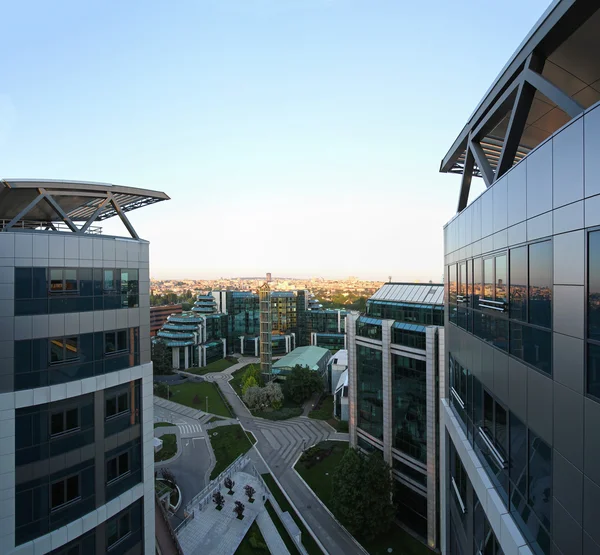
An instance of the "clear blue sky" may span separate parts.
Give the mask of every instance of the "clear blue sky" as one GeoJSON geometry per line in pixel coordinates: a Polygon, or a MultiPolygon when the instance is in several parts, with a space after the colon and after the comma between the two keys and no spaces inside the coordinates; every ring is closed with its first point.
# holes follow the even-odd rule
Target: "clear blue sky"
{"type": "MultiPolygon", "coordinates": [[[[164,190],[173,200],[131,213],[131,219],[142,237],[151,241],[151,276],[156,277],[213,277],[234,275],[272,275],[340,277],[351,275],[372,279],[442,279],[442,226],[455,212],[460,178],[438,173],[440,161],[501,68],[548,5],[550,0],[461,1],[339,0],[299,0],[53,1],[7,3],[2,10],[2,77],[0,83],[0,176],[81,179],[164,190]]],[[[117,223],[107,222],[105,233],[120,229],[117,223]]]]}

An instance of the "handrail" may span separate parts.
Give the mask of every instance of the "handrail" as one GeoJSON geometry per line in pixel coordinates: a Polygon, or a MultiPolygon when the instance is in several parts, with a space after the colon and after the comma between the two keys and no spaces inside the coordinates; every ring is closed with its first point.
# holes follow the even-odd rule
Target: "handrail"
{"type": "Polygon", "coordinates": [[[459,395],[453,387],[450,388],[451,393],[463,410],[465,407],[465,403],[464,403],[459,395]]]}
{"type": "Polygon", "coordinates": [[[489,450],[494,460],[499,468],[502,469],[506,468],[506,462],[500,454],[493,444],[491,440],[487,435],[483,428],[479,427],[478,429],[481,437],[485,443],[489,450]]]}
{"type": "Polygon", "coordinates": [[[466,513],[466,509],[455,481],[453,476],[452,478],[451,476],[451,481],[455,495],[460,506],[463,514],[466,513]]]}
{"type": "MultiPolygon", "coordinates": [[[[35,231],[46,231],[73,232],[64,222],[56,222],[36,220],[20,220],[8,229],[10,231],[24,229],[35,231]]],[[[89,226],[84,233],[87,234],[102,234],[102,227],[98,226],[89,226]]],[[[0,231],[5,229],[5,227],[12,221],[8,219],[0,219],[0,231]]]]}

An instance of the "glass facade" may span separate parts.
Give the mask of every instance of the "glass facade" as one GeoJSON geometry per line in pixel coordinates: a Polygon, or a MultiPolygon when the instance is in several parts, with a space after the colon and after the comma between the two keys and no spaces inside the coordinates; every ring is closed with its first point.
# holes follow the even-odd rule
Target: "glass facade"
{"type": "Polygon", "coordinates": [[[358,389],[357,393],[358,413],[358,427],[378,439],[383,440],[383,402],[382,379],[382,351],[363,346],[357,344],[357,379],[358,389]]]}
{"type": "Polygon", "coordinates": [[[112,555],[124,555],[129,553],[140,552],[142,548],[141,544],[137,550],[133,549],[143,542],[143,513],[142,500],[140,499],[113,517],[107,520],[105,524],[105,538],[106,552],[112,555]]]}
{"type": "Polygon", "coordinates": [[[426,463],[427,456],[426,403],[426,363],[423,361],[398,355],[392,354],[392,411],[393,447],[422,463],[426,463]]]}
{"type": "Polygon", "coordinates": [[[552,306],[553,272],[552,241],[546,240],[460,263],[448,265],[448,284],[449,321],[490,344],[546,374],[552,375],[552,306]]]}
{"type": "Polygon", "coordinates": [[[537,553],[550,555],[551,549],[553,476],[551,447],[526,426],[522,421],[509,410],[466,368],[450,355],[449,370],[451,393],[451,405],[484,468],[514,519],[537,553]]]}
{"type": "Polygon", "coordinates": [[[433,325],[444,326],[444,311],[443,306],[437,305],[373,300],[369,299],[367,302],[367,316],[383,319],[390,319],[410,323],[415,323],[425,325],[433,325]]]}
{"type": "Polygon", "coordinates": [[[401,322],[394,322],[392,329],[392,343],[395,344],[417,349],[424,350],[426,349],[426,328],[427,327],[415,324],[409,324],[401,322]]]}
{"type": "Polygon", "coordinates": [[[139,271],[135,269],[68,268],[15,267],[15,300],[14,311],[15,315],[55,314],[59,313],[82,312],[124,308],[134,308],[139,306],[139,271]]]}
{"type": "Polygon", "coordinates": [[[588,271],[587,280],[588,284],[587,299],[587,368],[586,389],[588,394],[600,400],[600,231],[593,231],[588,234],[588,271]]]}
{"type": "Polygon", "coordinates": [[[127,329],[92,333],[75,336],[23,340],[14,342],[14,389],[19,390],[64,383],[109,373],[138,365],[140,349],[139,342],[139,327],[127,329]]]}

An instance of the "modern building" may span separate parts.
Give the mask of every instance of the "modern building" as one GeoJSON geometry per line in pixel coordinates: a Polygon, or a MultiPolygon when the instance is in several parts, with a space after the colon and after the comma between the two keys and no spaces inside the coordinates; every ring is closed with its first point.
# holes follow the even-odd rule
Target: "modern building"
{"type": "Polygon", "coordinates": [[[298,347],[288,354],[276,361],[272,365],[272,374],[279,378],[285,378],[291,371],[297,365],[308,368],[310,370],[316,372],[326,380],[327,374],[327,363],[331,357],[331,353],[328,349],[312,346],[306,346],[302,347],[298,347]]]}
{"type": "Polygon", "coordinates": [[[331,357],[328,363],[328,385],[327,389],[331,394],[335,391],[341,375],[348,369],[348,350],[339,350],[331,357]]]}
{"type": "Polygon", "coordinates": [[[447,363],[440,375],[441,553],[463,554],[492,553],[587,555],[600,553],[600,273],[600,58],[600,3],[560,0],[552,3],[493,82],[442,161],[441,171],[462,175],[457,214],[444,228],[447,299],[445,345],[447,363]],[[472,176],[481,176],[487,189],[477,199],[468,199],[472,176]]]}
{"type": "Polygon", "coordinates": [[[349,421],[348,382],[348,370],[345,370],[341,375],[333,392],[334,400],[334,417],[342,421],[349,421]]]}
{"type": "Polygon", "coordinates": [[[155,306],[150,308],[150,333],[153,338],[158,331],[166,322],[169,316],[183,313],[182,312],[182,304],[172,304],[174,305],[155,306]]]}
{"type": "Polygon", "coordinates": [[[323,309],[322,306],[306,311],[307,324],[306,328],[310,338],[309,344],[329,349],[333,351],[346,349],[346,319],[348,312],[342,309],[323,309]]]}
{"type": "Polygon", "coordinates": [[[154,479],[152,365],[150,360],[149,243],[139,238],[125,213],[168,198],[164,193],[105,184],[64,181],[4,180],[0,182],[0,358],[1,457],[0,554],[55,554],[90,553],[131,554],[154,553],[154,479]],[[128,232],[128,237],[104,236],[96,222],[118,215],[128,232]]]}
{"type": "Polygon", "coordinates": [[[398,520],[417,534],[432,548],[438,547],[438,514],[439,508],[437,462],[438,451],[437,414],[438,373],[443,364],[444,285],[438,284],[386,283],[367,301],[366,314],[359,316],[350,313],[347,320],[349,417],[350,444],[367,452],[379,451],[393,470],[398,520]]]}

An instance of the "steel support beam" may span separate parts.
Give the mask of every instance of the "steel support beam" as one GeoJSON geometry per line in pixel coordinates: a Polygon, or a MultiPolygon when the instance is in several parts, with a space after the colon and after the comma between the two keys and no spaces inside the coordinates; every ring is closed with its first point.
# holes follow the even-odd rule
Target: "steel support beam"
{"type": "Polygon", "coordinates": [[[104,207],[111,201],[112,195],[109,194],[99,205],[95,211],[85,223],[81,229],[81,233],[85,233],[91,225],[93,223],[94,223],[104,207]]]}
{"type": "Polygon", "coordinates": [[[110,201],[121,220],[129,232],[132,238],[139,239],[139,237],[130,222],[113,196],[111,195],[110,201]]]}
{"type": "Polygon", "coordinates": [[[5,230],[10,229],[27,214],[44,198],[44,194],[38,189],[38,196],[35,198],[22,210],[4,227],[5,230]]]}
{"type": "Polygon", "coordinates": [[[476,140],[469,140],[470,148],[471,152],[484,180],[486,187],[488,188],[492,185],[494,178],[494,172],[486,157],[481,145],[476,140]]]}
{"type": "Polygon", "coordinates": [[[460,212],[466,208],[468,201],[474,166],[474,158],[471,150],[467,147],[465,155],[465,161],[462,178],[457,212],[460,212]]]}
{"type": "Polygon", "coordinates": [[[553,102],[568,114],[572,118],[576,117],[584,111],[584,107],[570,97],[555,85],[538,73],[530,69],[526,69],[524,76],[525,80],[541,93],[553,102]]]}
{"type": "Polygon", "coordinates": [[[73,233],[78,233],[79,229],[72,221],[62,209],[58,203],[53,199],[51,195],[47,193],[43,188],[41,190],[44,196],[44,199],[56,213],[63,222],[70,228],[73,233]]]}
{"type": "Polygon", "coordinates": [[[487,113],[487,114],[476,127],[471,135],[471,138],[481,139],[491,131],[505,116],[513,104],[520,84],[521,78],[518,77],[507,89],[487,113]]]}

